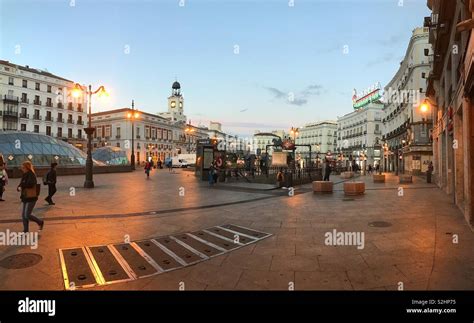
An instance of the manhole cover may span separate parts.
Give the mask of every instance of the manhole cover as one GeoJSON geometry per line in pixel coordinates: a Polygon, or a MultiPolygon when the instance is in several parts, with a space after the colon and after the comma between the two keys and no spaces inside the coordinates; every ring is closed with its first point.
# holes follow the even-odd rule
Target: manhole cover
{"type": "Polygon", "coordinates": [[[14,255],[4,258],[0,261],[0,266],[7,269],[21,269],[31,267],[37,264],[42,260],[42,256],[38,254],[30,253],[24,253],[22,254],[14,255]]]}
{"type": "Polygon", "coordinates": [[[369,225],[371,227],[390,227],[392,224],[388,222],[382,221],[373,221],[375,222],[370,222],[369,225]]]}

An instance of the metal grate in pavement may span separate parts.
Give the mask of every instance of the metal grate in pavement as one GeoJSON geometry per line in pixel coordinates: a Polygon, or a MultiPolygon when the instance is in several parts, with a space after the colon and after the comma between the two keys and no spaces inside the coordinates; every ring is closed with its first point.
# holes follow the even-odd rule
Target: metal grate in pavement
{"type": "Polygon", "coordinates": [[[60,261],[64,279],[65,289],[87,288],[95,286],[128,281],[150,276],[192,265],[237,249],[246,245],[257,242],[270,236],[271,234],[231,224],[227,224],[189,233],[185,233],[126,243],[59,249],[60,261]]]}

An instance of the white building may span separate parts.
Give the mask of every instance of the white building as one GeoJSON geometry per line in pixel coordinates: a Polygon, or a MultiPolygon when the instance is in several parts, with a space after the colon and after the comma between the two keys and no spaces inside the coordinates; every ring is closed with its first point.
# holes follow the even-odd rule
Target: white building
{"type": "Polygon", "coordinates": [[[131,156],[132,138],[132,117],[134,126],[134,138],[133,142],[135,155],[135,161],[139,163],[143,162],[150,157],[164,161],[168,157],[176,156],[181,153],[196,153],[196,143],[198,139],[208,138],[207,129],[194,126],[190,124],[186,124],[186,120],[183,111],[183,98],[177,87],[178,82],[173,83],[173,94],[168,100],[168,111],[164,113],[154,114],[144,112],[139,109],[124,108],[101,112],[93,113],[92,118],[93,127],[97,128],[94,133],[93,148],[109,145],[119,147],[127,151],[127,155],[131,156]]]}
{"type": "MultiPolygon", "coordinates": [[[[296,144],[305,145],[311,145],[312,158],[313,160],[317,157],[317,153],[325,154],[329,152],[334,153],[337,145],[337,121],[323,121],[307,124],[299,129],[299,133],[296,139],[296,144]]],[[[297,158],[301,158],[305,160],[309,157],[309,147],[297,147],[296,154],[297,152],[297,158]]]]}
{"type": "Polygon", "coordinates": [[[0,112],[0,129],[6,131],[17,130],[44,134],[64,140],[85,151],[86,145],[84,128],[87,121],[87,99],[85,95],[75,98],[71,95],[75,84],[73,81],[54,75],[46,71],[18,65],[0,59],[0,93],[2,102],[0,112]]]}
{"type": "Polygon", "coordinates": [[[398,171],[417,174],[426,171],[432,156],[432,148],[430,140],[430,132],[432,128],[431,117],[427,110],[424,114],[420,109],[420,104],[424,101],[426,90],[426,79],[430,71],[430,63],[427,54],[431,52],[431,46],[428,42],[429,28],[419,28],[414,29],[404,58],[397,72],[385,88],[384,99],[384,118],[383,139],[386,149],[384,155],[384,171],[398,171]]]}
{"type": "Polygon", "coordinates": [[[380,100],[381,98],[379,85],[378,85],[358,96],[356,92],[354,93],[353,102],[354,111],[350,113],[338,118],[337,125],[337,148],[338,158],[343,161],[343,165],[348,166],[354,159],[361,168],[370,165],[374,166],[380,163],[381,157],[382,120],[383,112],[383,104],[380,100]]]}
{"type": "MultiPolygon", "coordinates": [[[[279,132],[277,131],[274,131],[270,132],[256,132],[253,137],[253,143],[255,150],[256,153],[259,148],[261,153],[262,153],[266,152],[267,146],[268,145],[272,145],[274,144],[273,140],[280,140],[278,139],[284,140],[281,136],[277,134],[279,132]]],[[[269,155],[271,155],[274,148],[269,146],[267,152],[268,150],[269,155]]]]}

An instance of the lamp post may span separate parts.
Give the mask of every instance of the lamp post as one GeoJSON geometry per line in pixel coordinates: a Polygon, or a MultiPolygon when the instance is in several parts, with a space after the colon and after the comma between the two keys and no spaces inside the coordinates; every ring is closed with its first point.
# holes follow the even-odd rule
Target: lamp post
{"type": "Polygon", "coordinates": [[[84,184],[84,188],[94,188],[93,175],[92,147],[92,136],[95,130],[92,126],[91,100],[92,95],[96,94],[109,96],[104,87],[105,86],[101,86],[96,90],[92,92],[92,85],[89,85],[86,91],[80,84],[76,83],[72,91],[73,97],[79,97],[83,93],[88,95],[88,127],[84,129],[88,137],[87,155],[86,164],[86,176],[84,184]]]}
{"type": "Polygon", "coordinates": [[[187,137],[185,134],[185,141],[187,138],[188,144],[188,153],[190,153],[191,141],[192,140],[190,140],[192,136],[191,135],[195,130],[192,126],[190,122],[186,127],[185,129],[185,133],[189,134],[187,137]]]}
{"type": "Polygon", "coordinates": [[[130,157],[131,166],[132,170],[135,170],[135,164],[134,137],[135,137],[134,132],[135,127],[134,124],[135,118],[136,120],[139,116],[139,113],[134,111],[134,100],[132,100],[132,105],[131,112],[128,113],[127,116],[128,119],[131,120],[132,129],[131,150],[131,159],[130,157]]]}

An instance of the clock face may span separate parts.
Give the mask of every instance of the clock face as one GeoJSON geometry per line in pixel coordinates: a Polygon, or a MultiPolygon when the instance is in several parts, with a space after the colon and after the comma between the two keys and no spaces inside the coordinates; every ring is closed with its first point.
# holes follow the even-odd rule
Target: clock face
{"type": "Polygon", "coordinates": [[[174,101],[171,102],[171,106],[173,109],[176,105],[176,102],[174,101]]]}
{"type": "Polygon", "coordinates": [[[183,107],[183,103],[181,101],[179,104],[180,109],[181,108],[183,107]]]}

